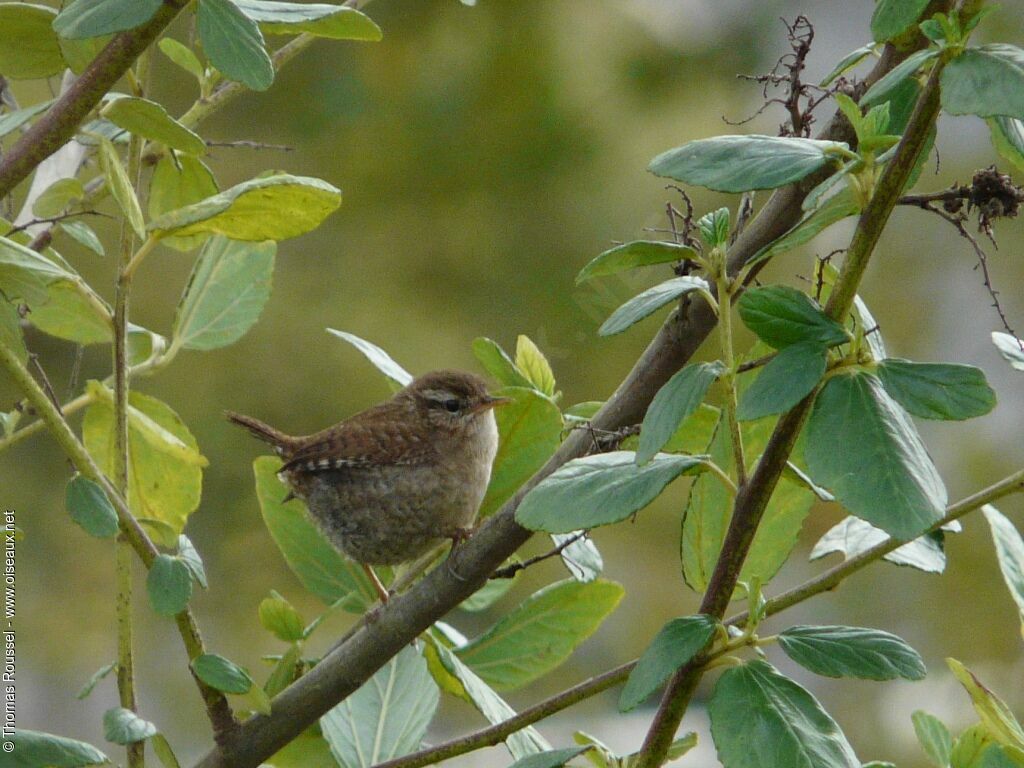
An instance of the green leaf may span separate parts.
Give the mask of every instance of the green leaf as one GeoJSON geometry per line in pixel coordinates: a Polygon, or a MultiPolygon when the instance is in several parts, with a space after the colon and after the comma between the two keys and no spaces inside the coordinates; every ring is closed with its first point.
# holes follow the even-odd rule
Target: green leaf
{"type": "Polygon", "coordinates": [[[248,17],[259,24],[261,30],[267,34],[293,35],[303,33],[325,38],[343,40],[377,41],[382,38],[382,31],[370,18],[353,8],[335,5],[311,3],[259,2],[252,0],[233,0],[235,5],[248,17]]]}
{"type": "Polygon", "coordinates": [[[44,78],[61,73],[65,67],[57,35],[53,28],[56,11],[41,5],[17,2],[0,4],[0,74],[13,79],[44,78]]]}
{"type": "Polygon", "coordinates": [[[151,737],[150,744],[154,752],[162,764],[167,768],[180,768],[180,764],[169,743],[164,735],[158,732],[151,737]]]}
{"type": "Polygon", "coordinates": [[[955,768],[984,768],[984,754],[994,742],[982,723],[977,723],[965,730],[954,741],[950,757],[950,763],[955,768]]]}
{"type": "Polygon", "coordinates": [[[956,659],[946,658],[947,663],[954,675],[968,693],[975,709],[990,736],[1001,745],[1024,749],[1024,731],[1007,705],[992,691],[982,684],[974,674],[956,659]]]}
{"type": "Polygon", "coordinates": [[[659,452],[676,432],[683,421],[691,416],[700,406],[708,389],[723,372],[724,366],[718,361],[711,363],[700,363],[687,365],[671,377],[659,390],[649,405],[643,420],[636,457],[637,465],[646,464],[659,452]]]}
{"type": "MultiPolygon", "coordinates": [[[[720,553],[733,509],[733,496],[713,473],[704,473],[697,478],[691,487],[682,522],[680,549],[683,573],[688,584],[697,591],[705,591],[720,553]]],[[[797,542],[803,521],[807,516],[815,497],[801,482],[783,476],[779,481],[765,511],[740,574],[740,582],[751,583],[754,579],[765,585],[786,561],[797,542]]],[[[774,428],[774,418],[740,424],[749,465],[748,474],[752,473],[759,454],[763,451],[774,428]]],[[[723,413],[720,418],[709,449],[711,460],[734,478],[735,474],[731,434],[723,413]]]]}
{"type": "Polygon", "coordinates": [[[692,247],[667,242],[655,241],[634,241],[613,248],[602,253],[589,262],[577,275],[575,281],[577,285],[592,278],[614,274],[639,267],[667,263],[672,263],[695,258],[697,254],[692,247]]]}
{"type": "Polygon", "coordinates": [[[117,668],[116,662],[112,662],[98,669],[83,686],[76,695],[76,699],[83,700],[89,696],[97,684],[117,668]]]}
{"type": "Polygon", "coordinates": [[[497,342],[485,337],[480,337],[474,340],[472,347],[474,355],[488,374],[504,386],[533,388],[533,384],[526,377],[524,373],[518,369],[512,360],[497,342]]]}
{"type": "Polygon", "coordinates": [[[811,211],[787,233],[759,252],[746,262],[746,267],[774,257],[805,244],[834,223],[860,212],[860,207],[854,197],[852,189],[847,186],[811,211]]]}
{"type": "Polygon", "coordinates": [[[943,516],[947,498],[946,489],[916,430],[903,411],[884,390],[878,378],[868,373],[854,372],[832,377],[818,395],[807,426],[806,457],[810,475],[815,482],[829,490],[852,513],[882,529],[898,540],[914,539],[943,516]]]}
{"type": "Polygon", "coordinates": [[[917,51],[909,56],[874,83],[862,97],[859,102],[860,106],[865,109],[890,100],[907,79],[913,77],[927,63],[938,57],[938,51],[932,48],[917,51]]]}
{"type": "Polygon", "coordinates": [[[847,144],[802,138],[755,135],[727,135],[694,141],[661,154],[652,160],[647,169],[657,175],[723,192],[737,193],[754,190],[776,188],[799,180],[823,167],[834,160],[837,152],[847,149],[847,144]]]}
{"type": "Polygon", "coordinates": [[[158,47],[165,56],[180,68],[191,74],[198,80],[202,81],[205,76],[205,69],[191,48],[172,38],[166,37],[157,42],[158,47]]]}
{"type": "Polygon", "coordinates": [[[738,303],[739,314],[745,325],[766,343],[777,349],[801,342],[812,342],[827,346],[833,346],[849,341],[849,335],[841,325],[826,315],[815,301],[797,289],[781,284],[749,289],[743,293],[738,303]]]}
{"type": "Polygon", "coordinates": [[[27,352],[21,327],[21,318],[17,307],[9,301],[0,300],[0,343],[14,352],[17,358],[24,364],[27,359],[27,352]]]}
{"type": "MultiPolygon", "coordinates": [[[[132,512],[164,546],[175,546],[189,516],[199,505],[202,483],[202,467],[208,462],[199,452],[196,440],[177,414],[163,402],[134,390],[129,393],[128,425],[129,429],[129,478],[127,501],[132,512]]],[[[86,412],[82,429],[86,448],[108,477],[114,474],[114,423],[111,390],[95,382],[90,382],[86,389],[95,399],[86,412]]]]}
{"type": "Polygon", "coordinates": [[[64,37],[57,37],[67,67],[76,75],[81,75],[109,42],[113,38],[112,34],[94,37],[77,39],[71,39],[64,37]]]}
{"type": "MultiPolygon", "coordinates": [[[[517,714],[501,697],[450,650],[431,638],[428,648],[450,680],[462,687],[458,695],[470,702],[492,725],[500,724],[517,714]]],[[[551,745],[533,727],[529,726],[506,737],[505,744],[514,759],[520,759],[529,755],[552,750],[551,745]]]]}
{"type": "Polygon", "coordinates": [[[528,756],[515,761],[510,768],[559,768],[585,751],[592,749],[591,745],[583,745],[574,747],[552,750],[528,756]]]}
{"type": "Polygon", "coordinates": [[[61,37],[71,39],[90,38],[135,28],[142,25],[153,16],[162,4],[162,0],[75,0],[64,8],[53,22],[53,28],[61,37]]]}
{"type": "Polygon", "coordinates": [[[554,375],[548,360],[532,340],[524,335],[519,335],[517,339],[515,365],[530,382],[533,387],[543,394],[552,397],[556,394],[556,384],[554,375]]]}
{"type": "Polygon", "coordinates": [[[365,356],[397,389],[407,386],[413,380],[413,376],[392,359],[383,349],[353,334],[330,328],[326,328],[329,333],[349,343],[365,356]]]}
{"type": "Polygon", "coordinates": [[[130,179],[119,158],[117,151],[112,143],[106,139],[101,139],[99,144],[100,150],[100,164],[111,194],[117,202],[126,219],[140,239],[145,239],[145,232],[146,228],[141,209],[130,179]]]}
{"type": "Polygon", "coordinates": [[[0,116],[0,138],[4,137],[21,127],[32,118],[49,108],[52,104],[54,100],[50,99],[18,110],[7,112],[0,116]]]}
{"type": "Polygon", "coordinates": [[[110,762],[104,753],[87,743],[46,733],[28,730],[20,727],[14,730],[12,740],[14,747],[11,768],[83,768],[87,766],[106,764],[110,762]]]}
{"type": "Polygon", "coordinates": [[[880,630],[841,626],[794,626],[778,634],[779,645],[792,660],[816,674],[831,677],[851,677],[875,680],[888,680],[900,678],[919,681],[925,677],[927,670],[919,654],[899,637],[880,630]]]}
{"type": "MultiPolygon", "coordinates": [[[[190,155],[176,155],[166,154],[158,161],[150,180],[148,208],[150,219],[156,219],[164,214],[199,202],[218,193],[217,183],[210,169],[199,159],[190,155]]],[[[161,242],[177,250],[188,251],[203,243],[209,237],[207,232],[188,237],[165,237],[161,242]]]]}
{"type": "Polygon", "coordinates": [[[996,403],[995,393],[988,384],[982,371],[972,366],[945,364],[918,363],[889,358],[879,362],[877,374],[888,394],[913,415],[930,419],[961,420],[983,415],[992,410],[996,403]]]}
{"type": "Polygon", "coordinates": [[[1011,595],[1018,608],[1022,624],[1024,624],[1024,539],[1014,526],[1012,522],[991,505],[986,505],[981,508],[990,527],[1001,572],[1011,595]]]}
{"type": "Polygon", "coordinates": [[[408,754],[418,749],[438,705],[439,690],[428,672],[426,662],[415,648],[407,646],[392,658],[355,692],[320,718],[322,732],[340,766],[347,768],[367,768],[378,763],[408,754]]]}
{"type": "Polygon", "coordinates": [[[87,533],[98,538],[110,538],[116,536],[119,529],[117,514],[103,490],[98,484],[77,473],[67,484],[65,496],[65,506],[73,520],[81,526],[87,533]]]}
{"type": "Polygon", "coordinates": [[[972,114],[984,117],[1005,116],[1024,121],[1024,51],[1013,46],[1002,44],[993,44],[966,50],[947,64],[941,74],[941,96],[943,109],[952,115],[972,114]]]}
{"type": "MultiPolygon", "coordinates": [[[[812,561],[833,553],[840,553],[848,560],[877,545],[890,539],[885,532],[858,518],[850,516],[831,528],[815,545],[810,555],[812,561]]],[[[885,555],[883,559],[896,565],[912,567],[927,573],[943,573],[947,560],[943,549],[944,535],[942,530],[916,538],[885,555]]]]}
{"type": "Polygon", "coordinates": [[[283,505],[288,489],[276,476],[282,464],[277,457],[264,456],[256,459],[253,464],[256,481],[256,492],[263,518],[272,538],[288,564],[305,588],[329,605],[349,595],[353,595],[352,601],[344,606],[348,610],[359,613],[377,601],[376,592],[360,566],[338,552],[309,517],[301,501],[294,499],[283,505]]]}
{"type": "Polygon", "coordinates": [[[633,709],[647,698],[681,667],[687,663],[709,643],[716,631],[718,623],[714,617],[701,614],[695,616],[673,619],[664,625],[643,653],[628,678],[619,699],[619,710],[623,712],[633,709]]]}
{"type": "Polygon", "coordinates": [[[192,594],[192,579],[190,570],[181,559],[164,554],[159,554],[154,561],[147,576],[147,590],[152,608],[159,614],[167,616],[174,616],[186,608],[192,594]]]}
{"type": "Polygon", "coordinates": [[[61,214],[70,206],[73,201],[80,200],[85,193],[84,188],[80,180],[74,177],[66,177],[57,180],[44,190],[32,205],[32,211],[34,216],[41,218],[55,217],[61,214]]]}
{"type": "Polygon", "coordinates": [[[643,466],[637,466],[634,452],[614,451],[571,460],[543,480],[526,495],[516,511],[516,520],[526,528],[554,533],[563,533],[590,528],[623,520],[646,506],[657,497],[668,483],[685,473],[692,474],[702,469],[706,457],[659,454],[643,466]]]}
{"type": "Polygon", "coordinates": [[[826,88],[838,77],[859,64],[863,60],[874,52],[875,47],[875,43],[869,43],[849,53],[840,60],[833,69],[818,85],[822,88],[826,88]]]}
{"type": "Polygon", "coordinates": [[[185,565],[188,569],[192,578],[204,589],[208,588],[208,583],[204,566],[201,557],[189,538],[184,535],[179,535],[178,540],[178,557],[185,565]]]}
{"type": "Polygon", "coordinates": [[[1008,333],[998,332],[993,332],[991,337],[1001,356],[1016,370],[1024,371],[1024,343],[1008,333]]]}
{"type": "Polygon", "coordinates": [[[273,240],[278,241],[301,235],[317,227],[328,215],[340,206],[341,192],[331,185],[314,178],[278,174],[244,182],[209,198],[165,214],[151,222],[150,231],[158,237],[183,236],[207,233],[218,233],[233,239],[251,241],[273,240]]]}
{"type": "Polygon", "coordinates": [[[136,135],[162,144],[190,155],[201,155],[206,153],[206,143],[200,136],[174,119],[161,104],[143,98],[133,97],[123,97],[111,101],[101,110],[100,115],[122,128],[136,135]]]}
{"type": "Polygon", "coordinates": [[[768,766],[785,766],[789,768],[816,768],[823,765],[832,768],[860,768],[860,763],[839,727],[808,691],[781,674],[767,662],[756,660],[726,670],[718,680],[709,707],[711,729],[719,759],[726,768],[764,768],[768,766]]]}
{"type": "Polygon", "coordinates": [[[0,237],[0,289],[8,300],[21,299],[33,306],[43,303],[47,296],[47,286],[59,280],[71,279],[72,275],[68,270],[41,254],[5,237],[0,237]]]}
{"type": "Polygon", "coordinates": [[[598,331],[599,335],[608,336],[622,332],[640,320],[648,316],[667,304],[686,294],[696,291],[708,291],[708,284],[703,278],[686,276],[670,279],[643,292],[621,306],[602,324],[598,331]]]}
{"type": "Polygon", "coordinates": [[[122,745],[135,743],[146,740],[157,733],[156,726],[152,723],[142,719],[131,710],[119,707],[115,707],[106,711],[103,716],[105,737],[108,741],[122,745]]]}
{"type": "Polygon", "coordinates": [[[186,349],[209,350],[226,346],[238,340],[255,324],[269,298],[277,244],[270,242],[255,243],[235,241],[216,235],[208,240],[195,264],[190,279],[179,303],[173,329],[174,343],[186,349]]]}
{"type": "Polygon", "coordinates": [[[287,642],[295,642],[301,640],[305,637],[303,620],[299,613],[286,599],[273,590],[270,596],[262,600],[258,609],[259,620],[262,626],[281,640],[287,642]]]}
{"type": "Polygon", "coordinates": [[[727,245],[729,237],[730,221],[730,213],[728,207],[721,207],[702,216],[697,223],[697,227],[705,244],[711,248],[719,247],[727,245]]]}
{"type": "Polygon", "coordinates": [[[736,416],[741,420],[751,420],[788,411],[814,390],[824,375],[827,363],[827,348],[818,342],[798,342],[782,349],[760,372],[741,398],[736,416]]]}
{"type": "Polygon", "coordinates": [[[263,91],[269,88],[273,81],[275,71],[257,23],[251,19],[231,0],[198,0],[197,26],[204,50],[211,64],[228,78],[239,82],[256,91],[263,91]]]}
{"type": "Polygon", "coordinates": [[[471,596],[458,605],[460,609],[469,612],[477,612],[486,610],[505,595],[518,580],[518,571],[512,578],[490,579],[471,596]]]}
{"type": "Polygon", "coordinates": [[[1018,119],[1002,116],[997,116],[988,120],[993,145],[1001,156],[1016,167],[1018,171],[1024,173],[1024,121],[1018,119]]]}
{"type": "Polygon", "coordinates": [[[313,727],[305,729],[301,734],[264,762],[274,768],[338,768],[338,764],[331,752],[328,744],[321,734],[319,727],[313,727]]]}
{"type": "Polygon", "coordinates": [[[979,768],[1021,768],[1024,764],[1024,750],[1016,750],[1012,747],[1001,745],[993,744],[987,746],[981,756],[979,768]]]}
{"type": "Polygon", "coordinates": [[[881,43],[886,42],[909,30],[916,23],[927,6],[929,0],[879,0],[876,6],[871,19],[871,30],[875,41],[881,43]]]}
{"type": "Polygon", "coordinates": [[[91,251],[100,256],[105,255],[105,251],[102,243],[92,228],[83,222],[79,221],[63,221],[58,224],[59,231],[64,232],[81,245],[91,251]]]}
{"type": "Polygon", "coordinates": [[[558,407],[547,397],[531,388],[507,387],[498,391],[501,396],[511,398],[512,402],[494,410],[499,434],[498,450],[493,463],[489,485],[480,508],[480,517],[487,517],[498,509],[550,458],[560,444],[563,422],[558,407]]]}
{"type": "Polygon", "coordinates": [[[540,677],[563,663],[577,646],[593,633],[618,604],[625,592],[619,584],[603,580],[582,583],[568,579],[545,587],[532,595],[483,634],[454,653],[488,684],[498,690],[511,690],[522,686],[540,677]]]}
{"type": "Polygon", "coordinates": [[[104,301],[76,274],[67,279],[51,282],[47,289],[45,302],[34,305],[28,319],[37,328],[52,336],[83,344],[109,343],[113,336],[112,312],[104,301]]]}
{"type": "MultiPolygon", "coordinates": [[[[602,556],[594,543],[588,536],[584,535],[580,538],[576,538],[561,551],[561,560],[574,579],[584,584],[593,581],[602,573],[604,565],[602,556]]],[[[572,533],[562,534],[552,534],[551,538],[555,546],[559,546],[566,540],[577,536],[581,532],[577,531],[572,533]]]]}
{"type": "Polygon", "coordinates": [[[191,666],[197,677],[211,687],[224,693],[239,695],[246,694],[254,685],[252,678],[246,670],[222,656],[215,654],[201,654],[191,661],[191,666]]]}
{"type": "Polygon", "coordinates": [[[949,768],[952,748],[952,739],[947,728],[938,718],[924,711],[918,710],[912,714],[912,721],[916,736],[924,751],[934,765],[938,768],[949,768]]]}

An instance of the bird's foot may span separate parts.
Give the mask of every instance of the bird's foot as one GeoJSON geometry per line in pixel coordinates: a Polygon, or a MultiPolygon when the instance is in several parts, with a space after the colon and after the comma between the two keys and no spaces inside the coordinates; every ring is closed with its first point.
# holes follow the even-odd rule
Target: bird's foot
{"type": "Polygon", "coordinates": [[[479,525],[474,525],[467,527],[460,527],[456,528],[447,536],[452,542],[452,548],[453,552],[458,547],[470,539],[477,531],[479,525]]]}

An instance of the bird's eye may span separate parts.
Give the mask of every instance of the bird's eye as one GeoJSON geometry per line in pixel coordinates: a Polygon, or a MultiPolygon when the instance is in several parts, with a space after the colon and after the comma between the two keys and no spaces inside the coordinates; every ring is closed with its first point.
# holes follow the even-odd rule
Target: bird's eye
{"type": "Polygon", "coordinates": [[[460,402],[456,399],[448,399],[443,401],[442,405],[447,411],[451,413],[457,413],[460,409],[460,402]]]}

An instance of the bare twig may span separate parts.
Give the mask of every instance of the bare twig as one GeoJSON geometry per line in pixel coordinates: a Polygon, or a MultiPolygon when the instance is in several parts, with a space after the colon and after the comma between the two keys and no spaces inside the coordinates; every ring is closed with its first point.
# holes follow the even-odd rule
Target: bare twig
{"type": "Polygon", "coordinates": [[[512,563],[497,570],[489,577],[493,580],[513,578],[517,573],[545,560],[561,555],[564,550],[572,544],[585,538],[589,532],[585,530],[580,531],[563,541],[554,548],[543,554],[532,557],[522,562],[512,563]]]}

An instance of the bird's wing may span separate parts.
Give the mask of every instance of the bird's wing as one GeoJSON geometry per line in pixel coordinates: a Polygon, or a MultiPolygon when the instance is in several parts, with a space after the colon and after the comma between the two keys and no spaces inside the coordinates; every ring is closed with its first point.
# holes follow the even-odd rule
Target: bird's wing
{"type": "Polygon", "coordinates": [[[340,425],[303,438],[287,457],[282,471],[299,470],[309,472],[354,468],[366,468],[391,465],[415,465],[428,462],[435,453],[430,441],[403,419],[388,418],[386,404],[356,415],[340,425]]]}

